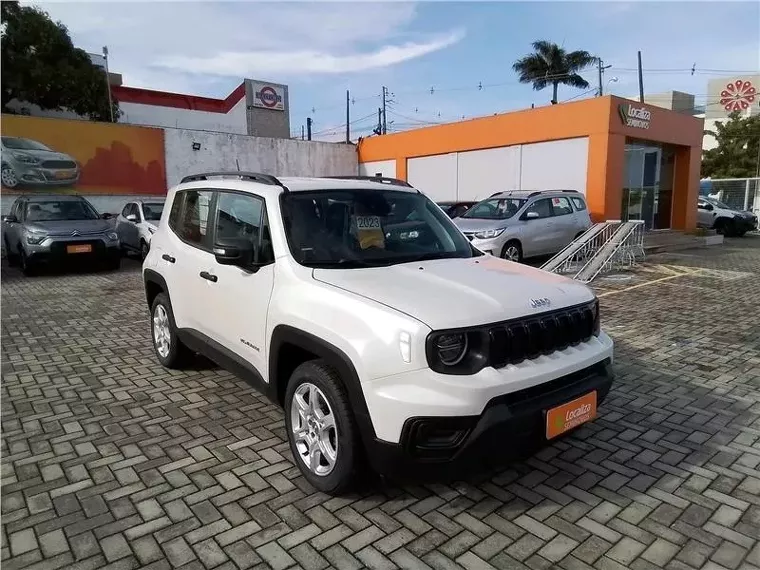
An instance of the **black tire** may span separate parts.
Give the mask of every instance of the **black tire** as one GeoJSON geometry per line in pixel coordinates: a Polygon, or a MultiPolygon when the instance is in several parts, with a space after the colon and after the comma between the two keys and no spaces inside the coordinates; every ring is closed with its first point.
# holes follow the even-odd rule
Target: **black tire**
{"type": "Polygon", "coordinates": [[[9,244],[7,237],[4,237],[4,245],[5,247],[7,260],[9,267],[13,267],[17,265],[19,260],[18,259],[18,254],[13,252],[9,244]]]}
{"type": "Polygon", "coordinates": [[[744,237],[747,232],[745,231],[747,230],[743,230],[736,233],[737,238],[738,237],[744,237]]]}
{"type": "Polygon", "coordinates": [[[501,258],[518,262],[523,262],[523,253],[521,245],[519,241],[515,240],[509,240],[504,246],[501,253],[501,258]],[[516,253],[516,257],[508,256],[508,254],[513,247],[516,253]]]}
{"type": "Polygon", "coordinates": [[[23,274],[28,277],[35,276],[37,273],[37,267],[35,263],[30,262],[22,247],[19,246],[18,250],[19,252],[19,265],[23,274]]]}
{"type": "Polygon", "coordinates": [[[724,219],[718,219],[715,223],[714,228],[718,234],[724,235],[725,237],[729,237],[733,236],[734,232],[733,224],[730,220],[724,219]]]}
{"type": "Polygon", "coordinates": [[[140,258],[143,262],[144,261],[148,254],[149,250],[149,245],[144,239],[140,239],[140,258]]]}
{"type": "Polygon", "coordinates": [[[284,407],[287,433],[290,446],[295,462],[308,482],[318,490],[331,495],[337,495],[347,492],[355,482],[355,475],[360,462],[359,435],[346,393],[339,375],[336,370],[320,359],[303,363],[296,368],[289,379],[285,396],[284,407]],[[337,442],[337,451],[334,468],[328,474],[322,475],[312,472],[301,457],[293,433],[291,405],[298,387],[306,383],[317,386],[325,397],[335,419],[337,442]]]}
{"type": "Polygon", "coordinates": [[[188,363],[192,356],[191,352],[179,339],[177,335],[177,329],[173,314],[172,308],[167,295],[162,292],[157,295],[152,304],[151,309],[151,338],[155,354],[160,364],[167,368],[181,370],[188,363]],[[167,317],[169,330],[168,348],[168,352],[165,356],[160,353],[157,346],[155,328],[156,327],[155,318],[159,310],[159,307],[163,308],[167,317]]]}

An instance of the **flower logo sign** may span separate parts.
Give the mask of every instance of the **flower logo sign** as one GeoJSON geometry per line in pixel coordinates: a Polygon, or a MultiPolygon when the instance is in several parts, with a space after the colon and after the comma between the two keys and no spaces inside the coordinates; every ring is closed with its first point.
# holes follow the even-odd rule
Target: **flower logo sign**
{"type": "Polygon", "coordinates": [[[750,81],[746,81],[738,79],[727,84],[720,94],[720,104],[727,112],[740,111],[745,110],[754,102],[757,95],[757,90],[750,81]]]}

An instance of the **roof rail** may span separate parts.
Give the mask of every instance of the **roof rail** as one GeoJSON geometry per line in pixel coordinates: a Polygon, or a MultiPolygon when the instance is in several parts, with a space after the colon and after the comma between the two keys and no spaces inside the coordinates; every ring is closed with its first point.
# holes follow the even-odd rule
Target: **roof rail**
{"type": "Polygon", "coordinates": [[[239,178],[244,180],[285,187],[275,176],[261,173],[238,171],[217,171],[215,172],[207,172],[190,175],[182,178],[181,183],[185,183],[206,180],[211,177],[222,177],[239,178]]]}
{"type": "Polygon", "coordinates": [[[386,184],[412,188],[412,185],[405,181],[395,178],[376,176],[361,176],[357,175],[355,176],[327,176],[322,178],[349,180],[356,180],[371,181],[386,184]]]}

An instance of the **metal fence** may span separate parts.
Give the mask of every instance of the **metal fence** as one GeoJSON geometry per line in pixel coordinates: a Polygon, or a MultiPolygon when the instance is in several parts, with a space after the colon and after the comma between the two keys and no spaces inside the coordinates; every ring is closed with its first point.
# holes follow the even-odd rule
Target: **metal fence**
{"type": "Polygon", "coordinates": [[[725,203],[732,208],[740,210],[752,211],[756,214],[760,214],[760,178],[736,178],[734,179],[708,179],[701,181],[700,190],[700,194],[712,196],[725,203]]]}

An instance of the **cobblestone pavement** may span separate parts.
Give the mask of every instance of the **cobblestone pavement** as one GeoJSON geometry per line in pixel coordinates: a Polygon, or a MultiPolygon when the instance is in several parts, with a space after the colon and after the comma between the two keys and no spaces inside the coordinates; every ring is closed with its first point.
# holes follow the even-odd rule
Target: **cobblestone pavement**
{"type": "Polygon", "coordinates": [[[523,462],[455,484],[400,487],[370,483],[354,497],[332,498],[313,492],[295,468],[286,443],[282,413],[234,377],[209,365],[173,374],[158,367],[150,347],[147,312],[136,264],[118,273],[41,276],[29,280],[4,267],[2,286],[2,570],[73,568],[330,568],[561,568],[567,570],[760,568],[760,237],[748,237],[713,249],[654,258],[637,272],[635,281],[599,281],[604,323],[617,342],[617,382],[598,420],[523,462]]]}

